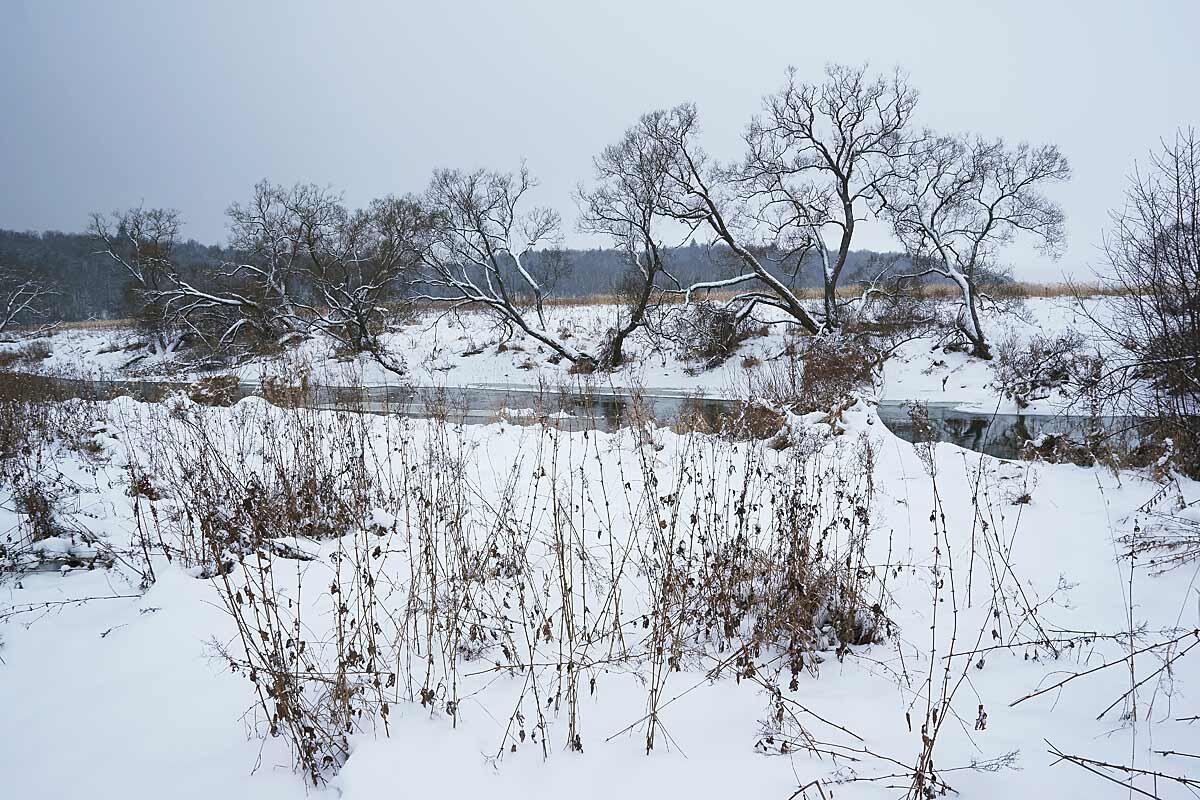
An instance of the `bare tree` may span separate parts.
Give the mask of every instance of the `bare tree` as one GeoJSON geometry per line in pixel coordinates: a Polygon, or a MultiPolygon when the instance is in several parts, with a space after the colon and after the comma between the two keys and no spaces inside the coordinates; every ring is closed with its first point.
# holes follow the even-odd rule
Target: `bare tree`
{"type": "Polygon", "coordinates": [[[979,278],[995,273],[990,266],[1001,247],[1011,242],[1018,233],[1028,233],[1048,255],[1057,256],[1064,242],[1064,216],[1061,208],[1042,193],[1046,184],[1069,178],[1068,160],[1052,145],[1007,147],[1002,140],[927,135],[909,147],[903,166],[891,177],[884,212],[914,265],[912,271],[887,276],[901,286],[935,274],[956,283],[962,300],[957,323],[974,356],[991,358],[990,347],[979,320],[979,278]]]}
{"type": "Polygon", "coordinates": [[[550,294],[556,270],[562,267],[555,250],[560,231],[559,214],[548,208],[523,209],[526,193],[536,184],[524,166],[517,174],[483,171],[438,170],[425,196],[429,211],[437,216],[437,229],[432,245],[424,255],[423,282],[429,291],[418,299],[462,305],[478,304],[575,364],[595,366],[597,359],[593,354],[580,350],[548,328],[544,304],[550,294]],[[540,256],[542,261],[537,269],[532,264],[540,256]]]}
{"type": "Polygon", "coordinates": [[[173,354],[188,340],[204,345],[205,354],[233,354],[265,344],[281,345],[320,330],[354,353],[368,352],[388,370],[403,372],[403,360],[385,351],[379,337],[393,313],[392,305],[404,296],[421,259],[431,244],[434,218],[416,198],[385,197],[356,212],[348,211],[336,192],[307,183],[287,188],[264,181],[255,186],[249,202],[230,205],[230,259],[197,265],[180,265],[174,257],[180,225],[177,211],[137,208],[110,216],[92,215],[91,232],[104,244],[107,255],[128,275],[141,308],[140,323],[151,336],[151,352],[173,354]]]}
{"type": "Polygon", "coordinates": [[[132,290],[140,305],[139,323],[151,336],[151,353],[173,354],[186,343],[203,345],[204,355],[228,355],[266,343],[279,344],[302,335],[288,281],[299,265],[301,232],[294,211],[298,197],[309,190],[301,186],[289,192],[265,182],[256,185],[252,200],[246,205],[233,204],[227,213],[231,221],[231,245],[236,259],[224,262],[182,264],[174,257],[180,229],[179,213],[173,210],[136,208],[106,216],[94,213],[89,230],[105,246],[103,251],[130,277],[132,290]]]}
{"type": "MultiPolygon", "coordinates": [[[[704,229],[731,253],[737,272],[729,278],[695,283],[686,289],[686,298],[690,302],[697,293],[739,287],[725,305],[740,320],[749,316],[757,305],[762,304],[783,310],[807,331],[815,333],[821,329],[793,288],[773,273],[767,260],[755,254],[761,251],[753,219],[748,217],[737,191],[737,175],[711,161],[696,140],[699,132],[696,108],[690,104],[682,104],[668,111],[656,113],[657,124],[648,131],[667,159],[663,209],[667,216],[686,225],[691,232],[704,229]]],[[[802,238],[793,244],[797,263],[803,259],[803,251],[811,245],[811,239],[802,238]]]]}
{"type": "Polygon", "coordinates": [[[293,300],[292,305],[302,316],[296,323],[311,325],[337,341],[346,352],[370,354],[379,364],[398,375],[406,372],[402,357],[385,349],[381,337],[391,319],[406,312],[408,304],[406,294],[432,241],[435,219],[416,198],[391,196],[373,201],[368,208],[350,213],[333,194],[310,187],[293,195],[291,208],[304,258],[298,267],[306,299],[293,300]]]}
{"type": "Polygon", "coordinates": [[[151,352],[158,355],[174,353],[183,341],[186,331],[169,317],[169,301],[177,268],[172,262],[173,252],[178,240],[180,225],[179,212],[172,209],[138,207],[108,215],[92,214],[88,232],[103,244],[103,251],[130,280],[130,291],[140,309],[138,317],[139,326],[150,338],[151,352]]]}
{"type": "MultiPolygon", "coordinates": [[[[142,305],[138,323],[150,334],[152,354],[174,354],[187,341],[203,344],[207,355],[227,354],[239,345],[244,347],[264,341],[282,342],[294,331],[288,326],[293,315],[279,312],[288,308],[274,286],[264,281],[261,268],[251,260],[225,264],[180,265],[174,256],[180,225],[178,211],[137,208],[107,216],[93,214],[90,232],[104,244],[104,251],[131,279],[132,290],[142,305]]],[[[259,228],[264,239],[275,237],[275,232],[260,221],[246,226],[259,228]]],[[[241,245],[238,235],[237,205],[229,212],[235,221],[235,244],[241,245]]]]}
{"type": "MultiPolygon", "coordinates": [[[[1171,422],[1168,432],[1193,451],[1200,436],[1196,415],[1200,410],[1200,140],[1193,129],[1179,130],[1172,141],[1163,141],[1143,169],[1138,169],[1130,180],[1124,207],[1112,214],[1112,228],[1104,240],[1108,270],[1100,276],[1113,295],[1106,303],[1112,314],[1088,313],[1114,347],[1113,362],[1095,387],[1105,399],[1120,402],[1129,413],[1171,422]],[[1190,432],[1190,444],[1179,437],[1190,432]],[[1191,431],[1178,430],[1182,421],[1191,431]]],[[[1200,459],[1192,458],[1190,469],[1195,472],[1200,459]]]]}
{"type": "Polygon", "coordinates": [[[663,223],[670,219],[666,206],[673,155],[669,137],[662,135],[664,126],[670,123],[668,112],[658,111],[646,115],[626,131],[620,141],[605,148],[594,160],[597,185],[589,191],[582,191],[580,196],[583,212],[581,227],[584,231],[608,236],[624,255],[628,266],[624,287],[629,306],[620,315],[600,356],[601,367],[619,367],[623,362],[623,343],[628,336],[645,324],[647,311],[664,277],[678,288],[678,282],[667,273],[667,250],[660,241],[663,223]]]}
{"type": "Polygon", "coordinates": [[[0,268],[0,334],[18,325],[39,325],[29,333],[36,335],[46,332],[53,325],[50,301],[58,292],[46,281],[14,269],[0,268]]]}
{"type": "Polygon", "coordinates": [[[235,258],[223,264],[213,276],[217,283],[243,302],[240,318],[232,324],[250,328],[262,337],[281,342],[302,337],[308,326],[298,313],[296,297],[314,247],[319,247],[344,220],[346,213],[335,193],[313,184],[298,183],[288,188],[264,180],[256,184],[248,202],[231,204],[226,213],[230,221],[230,246],[235,258]]]}
{"type": "Polygon", "coordinates": [[[849,255],[856,227],[893,176],[903,152],[905,134],[919,97],[899,70],[890,77],[867,75],[867,66],[828,65],[821,84],[797,83],[795,70],[789,70],[787,85],[764,100],[764,113],[752,120],[745,135],[748,153],[740,176],[756,206],[756,211],[777,235],[810,243],[821,263],[824,292],[824,324],[831,329],[839,325],[837,286],[849,255]]]}

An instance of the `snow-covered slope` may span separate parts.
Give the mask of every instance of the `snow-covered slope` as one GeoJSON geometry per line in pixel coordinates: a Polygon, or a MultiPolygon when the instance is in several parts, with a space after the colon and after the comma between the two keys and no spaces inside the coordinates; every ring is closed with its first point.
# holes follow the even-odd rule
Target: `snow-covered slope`
{"type": "MultiPolygon", "coordinates": [[[[667,674],[660,714],[663,735],[653,754],[645,754],[646,665],[596,660],[586,673],[596,684],[578,699],[583,752],[565,748],[567,721],[554,702],[546,709],[548,758],[537,745],[507,746],[510,718],[528,680],[520,671],[493,670],[493,655],[462,661],[456,720],[443,707],[394,698],[388,733],[369,723],[351,737],[351,758],[324,789],[306,789],[281,738],[262,739],[252,684],[215,653],[236,644],[236,630],[218,595],[218,581],[153,555],[154,584],[142,594],[133,543],[152,506],[166,518],[174,500],[129,496],[129,465],[144,466],[163,427],[163,409],[117,400],[100,408],[99,460],[66,454],[63,468],[78,490],[71,518],[94,533],[102,551],[132,553],[110,567],[34,573],[0,581],[0,793],[10,797],[177,798],[330,796],[358,800],[384,796],[593,797],[789,797],[816,779],[839,797],[897,797],[921,748],[920,727],[928,695],[942,693],[943,675],[956,690],[934,754],[944,779],[966,798],[1079,797],[1115,788],[1078,766],[1052,763],[1045,739],[1066,752],[1179,773],[1179,760],[1152,754],[1153,749],[1196,750],[1196,725],[1174,720],[1194,715],[1200,658],[1180,658],[1169,677],[1140,687],[1137,723],[1121,719],[1125,704],[1096,718],[1130,686],[1128,666],[1105,669],[1014,707],[1014,700],[1128,652],[1120,634],[1144,625],[1138,646],[1168,637],[1161,629],[1197,627],[1194,566],[1155,575],[1124,560],[1116,539],[1145,519],[1134,512],[1160,489],[1146,477],[1063,465],[1002,462],[944,444],[932,447],[932,460],[888,432],[864,403],[845,413],[840,435],[809,419],[819,455],[850,479],[864,475],[863,443],[870,443],[874,491],[864,560],[895,629],[880,642],[817,654],[823,662],[780,691],[816,739],[838,743],[844,758],[819,757],[763,739],[773,715],[773,697],[755,679],[711,678],[702,656],[667,674]],[[1073,643],[1035,647],[1038,625],[1073,643]],[[980,706],[988,713],[985,730],[974,730],[980,706]]],[[[607,512],[615,539],[646,548],[643,500],[626,506],[621,484],[642,498],[646,462],[665,492],[693,468],[730,463],[713,489],[719,498],[742,479],[739,463],[786,471],[801,445],[780,451],[669,432],[567,433],[497,424],[448,430],[431,421],[365,418],[366,436],[382,454],[408,447],[416,455],[443,441],[466,457],[453,480],[473,488],[472,518],[486,521],[507,502],[526,509],[535,542],[552,535],[556,495],[537,473],[554,463],[574,488],[567,515],[590,533],[607,512]]],[[[298,543],[318,557],[310,562],[278,561],[306,591],[290,597],[304,604],[313,639],[331,619],[320,599],[348,542],[298,543]]],[[[183,407],[256,452],[255,426],[265,419],[282,431],[291,414],[252,399],[230,409],[183,407]]],[[[402,536],[386,568],[398,587],[413,580],[402,536]]],[[[630,572],[630,608],[645,602],[645,578],[630,572]]],[[[1139,679],[1162,665],[1154,650],[1134,662],[1139,679]]],[[[1200,486],[1185,480],[1178,485],[1185,503],[1200,499],[1200,486]]],[[[0,506],[0,531],[16,528],[14,510],[0,506]]],[[[382,508],[371,523],[393,524],[396,509],[382,508]]],[[[320,426],[337,428],[332,414],[317,414],[320,426]]]]}

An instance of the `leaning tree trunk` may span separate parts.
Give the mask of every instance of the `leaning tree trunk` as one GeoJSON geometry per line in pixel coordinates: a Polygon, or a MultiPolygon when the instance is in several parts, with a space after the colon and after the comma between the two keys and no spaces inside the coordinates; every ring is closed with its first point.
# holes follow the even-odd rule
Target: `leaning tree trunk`
{"type": "Polygon", "coordinates": [[[624,363],[623,344],[626,338],[643,324],[646,310],[649,305],[654,289],[654,278],[652,274],[643,284],[641,291],[635,299],[629,320],[625,325],[617,327],[603,349],[598,366],[602,369],[609,370],[619,368],[624,363]]]}
{"type": "Polygon", "coordinates": [[[959,286],[962,297],[959,324],[959,328],[970,344],[970,354],[989,361],[992,357],[990,346],[985,337],[979,318],[975,288],[972,280],[962,273],[956,270],[951,270],[948,276],[959,286]]]}

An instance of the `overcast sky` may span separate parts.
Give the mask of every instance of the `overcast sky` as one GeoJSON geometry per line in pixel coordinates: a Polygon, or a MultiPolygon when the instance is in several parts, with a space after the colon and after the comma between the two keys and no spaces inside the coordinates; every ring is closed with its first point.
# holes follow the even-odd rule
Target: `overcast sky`
{"type": "MultiPolygon", "coordinates": [[[[646,110],[692,100],[699,106],[706,148],[720,159],[738,156],[740,132],[764,95],[781,85],[788,65],[815,81],[828,61],[904,67],[921,93],[918,120],[931,127],[1058,144],[1071,160],[1075,178],[1053,192],[1068,215],[1070,243],[1065,259],[1052,265],[1022,246],[1007,255],[1021,277],[1051,279],[1094,263],[1109,207],[1119,204],[1127,174],[1150,146],[1182,125],[1200,124],[1200,0],[948,0],[944,2],[775,2],[568,2],[137,2],[0,0],[0,228],[82,230],[89,212],[144,204],[181,209],[188,235],[209,242],[225,241],[223,210],[262,178],[333,185],[355,206],[381,194],[420,191],[435,166],[515,168],[523,157],[541,181],[537,199],[563,211],[569,244],[594,244],[574,232],[573,188],[590,175],[592,156],[646,110]]],[[[880,228],[868,231],[858,245],[885,248],[889,240],[880,228]]]]}

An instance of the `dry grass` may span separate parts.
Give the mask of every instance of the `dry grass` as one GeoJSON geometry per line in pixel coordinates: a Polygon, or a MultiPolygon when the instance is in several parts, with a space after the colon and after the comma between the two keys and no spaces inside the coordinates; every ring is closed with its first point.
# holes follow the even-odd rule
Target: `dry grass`
{"type": "Polygon", "coordinates": [[[615,670],[636,672],[645,678],[647,715],[629,726],[642,729],[647,752],[666,737],[659,715],[681,670],[702,670],[774,687],[817,675],[822,653],[840,658],[889,632],[880,582],[865,562],[873,483],[860,461],[796,449],[777,459],[762,445],[736,444],[724,437],[690,437],[665,461],[648,432],[630,433],[615,484],[590,482],[586,475],[615,465],[585,437],[564,436],[551,425],[531,433],[532,462],[522,460],[501,478],[495,501],[472,477],[473,447],[443,421],[413,429],[407,423],[250,404],[233,410],[151,407],[132,420],[130,460],[148,543],[211,578],[240,635],[217,652],[254,687],[259,735],[282,737],[293,746],[297,768],[319,786],[345,762],[352,732],[388,734],[391,706],[410,702],[455,722],[472,674],[495,671],[524,679],[520,698],[494,716],[509,723],[496,745],[495,758],[525,748],[582,750],[588,733],[579,714],[579,699],[615,670]],[[328,565],[294,544],[297,538],[338,543],[328,565]],[[606,505],[648,512],[599,521],[585,510],[606,505]],[[170,507],[157,510],[141,487],[145,478],[170,507]],[[622,557],[634,540],[648,545],[622,557]]]}
{"type": "MultiPolygon", "coordinates": [[[[136,326],[137,321],[130,318],[122,318],[124,319],[84,320],[63,321],[56,326],[56,330],[91,330],[95,331],[129,329],[136,326]]],[[[24,330],[33,330],[33,328],[18,328],[12,329],[16,333],[20,333],[24,330]]]]}
{"type": "MultiPolygon", "coordinates": [[[[925,471],[931,539],[911,564],[900,554],[881,569],[868,556],[868,541],[888,529],[875,507],[878,453],[874,439],[817,432],[777,454],[769,443],[697,434],[668,443],[636,422],[609,446],[547,426],[529,430],[510,469],[479,471],[477,444],[444,418],[416,426],[400,419],[248,403],[227,410],[176,404],[90,407],[6,394],[26,387],[0,382],[0,439],[13,438],[23,544],[41,536],[61,536],[71,517],[60,513],[68,486],[27,480],[32,421],[60,419],[79,435],[102,413],[123,455],[137,536],[119,557],[153,583],[152,556],[195,568],[210,583],[235,632],[211,647],[246,682],[249,723],[257,736],[283,738],[308,782],[320,786],[344,764],[354,735],[390,736],[393,708],[458,722],[464,700],[499,722],[493,759],[525,749],[578,751],[612,732],[585,719],[580,699],[627,675],[645,696],[621,735],[639,730],[647,752],[671,741],[662,712],[693,683],[688,671],[755,684],[767,701],[756,751],[842,757],[857,768],[836,781],[888,783],[915,800],[951,793],[943,778],[964,769],[992,772],[1010,765],[1011,755],[959,766],[934,765],[936,744],[958,734],[953,701],[989,651],[1009,649],[1054,657],[1084,637],[1044,627],[1009,559],[1021,516],[1004,517],[989,471],[968,472],[975,522],[969,530],[948,523],[933,446],[917,444],[925,471]],[[926,657],[902,668],[908,706],[913,754],[876,754],[861,735],[809,711],[791,696],[831,659],[879,663],[865,647],[894,637],[890,583],[909,573],[928,581],[930,631],[907,637],[926,657]],[[498,702],[477,687],[501,678],[517,690],[498,702]],[[973,580],[977,601],[995,610],[973,621],[959,614],[971,604],[973,580]]],[[[1195,552],[1194,532],[1171,531],[1144,544],[1180,558],[1195,552]]],[[[746,408],[742,422],[767,437],[782,424],[781,414],[746,408]]],[[[844,375],[817,364],[810,380],[842,386],[844,375]]],[[[833,780],[811,782],[825,798],[833,780]]],[[[46,448],[45,465],[64,455],[46,448]]],[[[975,729],[986,729],[983,705],[975,729]]]]}

